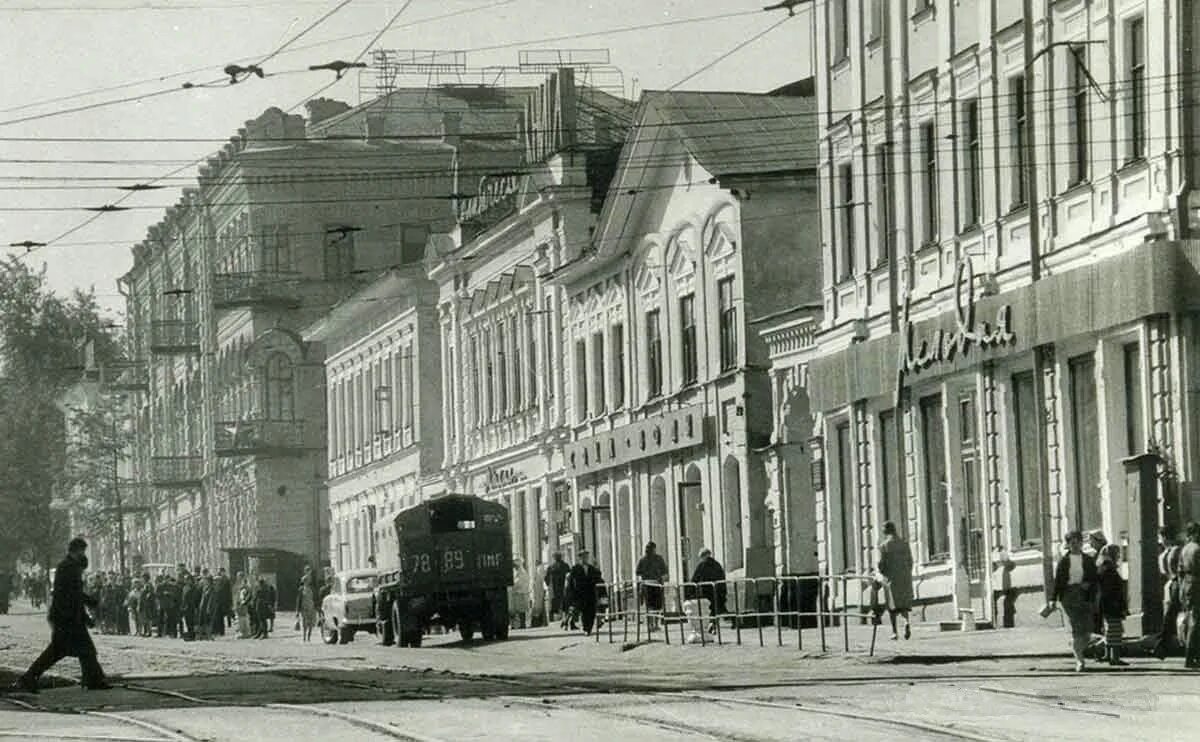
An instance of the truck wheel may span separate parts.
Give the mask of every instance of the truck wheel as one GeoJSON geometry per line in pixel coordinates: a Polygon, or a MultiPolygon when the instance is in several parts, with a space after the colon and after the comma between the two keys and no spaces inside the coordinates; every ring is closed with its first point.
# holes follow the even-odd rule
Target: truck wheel
{"type": "Polygon", "coordinates": [[[339,642],[342,644],[348,644],[353,641],[355,632],[354,629],[348,628],[341,628],[338,633],[339,642]]]}
{"type": "Polygon", "coordinates": [[[509,619],[507,595],[502,593],[491,598],[488,605],[487,620],[491,627],[492,638],[503,640],[507,639],[509,634],[509,619]]]}
{"type": "Polygon", "coordinates": [[[460,636],[464,642],[469,642],[473,639],[475,631],[474,623],[469,621],[465,621],[459,624],[460,636]]]}

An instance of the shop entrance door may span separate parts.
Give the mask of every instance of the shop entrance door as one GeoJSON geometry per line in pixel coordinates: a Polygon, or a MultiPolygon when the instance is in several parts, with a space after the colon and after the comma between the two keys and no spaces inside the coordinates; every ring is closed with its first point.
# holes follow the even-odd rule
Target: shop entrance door
{"type": "Polygon", "coordinates": [[[983,513],[984,509],[980,500],[980,453],[978,441],[975,394],[971,393],[959,397],[960,450],[962,493],[962,513],[959,530],[962,535],[962,552],[965,571],[970,585],[970,594],[973,602],[978,598],[983,598],[983,582],[986,566],[986,549],[983,513]]]}

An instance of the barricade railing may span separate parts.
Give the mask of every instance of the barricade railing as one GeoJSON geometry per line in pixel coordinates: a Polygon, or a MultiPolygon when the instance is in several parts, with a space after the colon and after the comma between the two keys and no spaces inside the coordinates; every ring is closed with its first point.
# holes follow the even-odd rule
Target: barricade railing
{"type": "Polygon", "coordinates": [[[821,652],[829,652],[831,630],[841,634],[842,651],[851,652],[851,623],[870,625],[868,654],[873,656],[879,626],[869,597],[874,576],[850,573],[839,575],[814,575],[742,578],[694,582],[618,581],[597,586],[597,600],[603,625],[594,633],[598,643],[606,635],[610,643],[653,642],[688,644],[742,645],[756,638],[760,648],[772,641],[778,646],[794,645],[802,651],[815,632],[821,652]]]}

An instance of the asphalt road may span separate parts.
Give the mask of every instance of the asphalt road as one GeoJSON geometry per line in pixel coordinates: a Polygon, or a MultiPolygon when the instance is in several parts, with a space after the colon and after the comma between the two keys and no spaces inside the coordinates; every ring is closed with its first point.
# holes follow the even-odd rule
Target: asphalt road
{"type": "MultiPolygon", "coordinates": [[[[623,647],[549,629],[515,633],[512,642],[463,644],[452,637],[435,637],[421,650],[381,647],[365,633],[347,647],[301,643],[283,617],[278,635],[264,641],[230,639],[206,642],[98,636],[96,645],[117,689],[91,693],[69,683],[78,670],[69,659],[58,667],[57,686],[36,694],[0,694],[0,740],[405,740],[423,742],[459,740],[623,740],[896,740],[1190,739],[1200,715],[1200,676],[1154,660],[1135,660],[1129,669],[1066,673],[1065,656],[1019,656],[990,660],[899,661],[894,657],[867,658],[864,654],[816,656],[781,648],[648,646],[623,647]]],[[[30,661],[47,635],[40,614],[0,616],[0,665],[12,670],[30,661]]]]}

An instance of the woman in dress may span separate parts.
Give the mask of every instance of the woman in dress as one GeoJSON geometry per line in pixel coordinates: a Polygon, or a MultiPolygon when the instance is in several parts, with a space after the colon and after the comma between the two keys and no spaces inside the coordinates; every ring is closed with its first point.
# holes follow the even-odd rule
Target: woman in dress
{"type": "Polygon", "coordinates": [[[526,629],[530,600],[530,576],[524,567],[522,559],[514,556],[513,563],[513,584],[509,591],[509,610],[510,624],[513,628],[526,629]]]}
{"type": "Polygon", "coordinates": [[[1072,635],[1072,649],[1075,660],[1075,672],[1083,672],[1085,664],[1085,655],[1090,641],[1093,625],[1093,608],[1098,582],[1098,574],[1095,560],[1083,552],[1083,534],[1076,530],[1068,533],[1065,538],[1068,551],[1059,561],[1055,570],[1054,591],[1052,606],[1056,603],[1060,604],[1066,614],[1072,635]]]}
{"type": "Polygon", "coordinates": [[[238,630],[238,638],[247,638],[251,637],[250,618],[250,606],[254,599],[244,573],[239,572],[236,611],[238,630]]]}
{"type": "Polygon", "coordinates": [[[880,544],[877,568],[885,597],[884,604],[888,612],[892,630],[891,639],[895,641],[898,637],[897,626],[897,615],[902,616],[904,623],[903,633],[906,640],[911,637],[910,612],[913,601],[913,582],[912,578],[913,564],[911,550],[908,544],[899,536],[894,522],[888,521],[883,524],[884,537],[880,544]]]}
{"type": "Polygon", "coordinates": [[[297,603],[297,611],[301,625],[302,639],[305,643],[311,641],[312,633],[317,621],[316,592],[311,573],[306,571],[300,582],[297,603]]]}

